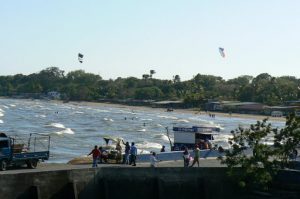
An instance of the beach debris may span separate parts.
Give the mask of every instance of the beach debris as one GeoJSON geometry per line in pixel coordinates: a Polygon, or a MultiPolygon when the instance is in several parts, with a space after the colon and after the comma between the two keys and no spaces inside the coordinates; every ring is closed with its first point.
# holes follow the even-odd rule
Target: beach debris
{"type": "Polygon", "coordinates": [[[78,53],[78,60],[81,64],[83,61],[83,59],[84,55],[80,53],[78,53]]]}
{"type": "Polygon", "coordinates": [[[222,57],[225,58],[225,55],[224,48],[219,47],[219,52],[222,57]]]}

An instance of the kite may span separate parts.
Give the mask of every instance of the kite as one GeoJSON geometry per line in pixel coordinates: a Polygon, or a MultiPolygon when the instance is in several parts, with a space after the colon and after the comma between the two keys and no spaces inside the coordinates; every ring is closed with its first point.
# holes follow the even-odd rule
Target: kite
{"type": "Polygon", "coordinates": [[[83,57],[84,55],[80,53],[78,53],[78,60],[81,64],[83,61],[83,57]]]}
{"type": "Polygon", "coordinates": [[[224,48],[221,48],[220,46],[219,51],[220,55],[224,58],[225,58],[224,48]]]}

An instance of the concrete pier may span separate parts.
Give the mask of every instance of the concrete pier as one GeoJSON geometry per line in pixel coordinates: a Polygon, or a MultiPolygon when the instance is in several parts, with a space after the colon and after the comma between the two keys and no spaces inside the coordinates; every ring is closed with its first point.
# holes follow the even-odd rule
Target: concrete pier
{"type": "MultiPolygon", "coordinates": [[[[238,188],[226,175],[226,168],[148,168],[120,167],[119,168],[107,167],[95,168],[97,169],[89,168],[77,169],[22,173],[14,173],[1,174],[0,179],[0,198],[10,199],[11,198],[34,198],[38,199],[59,198],[69,198],[73,199],[82,198],[101,198],[105,199],[120,198],[124,198],[163,199],[168,198],[172,199],[183,198],[244,198],[266,198],[262,196],[248,195],[243,196],[243,191],[238,188]]],[[[278,187],[286,191],[288,187],[289,193],[288,198],[299,198],[300,194],[300,173],[296,171],[284,171],[279,176],[278,187]],[[287,186],[285,182],[289,181],[291,185],[287,186]]]]}

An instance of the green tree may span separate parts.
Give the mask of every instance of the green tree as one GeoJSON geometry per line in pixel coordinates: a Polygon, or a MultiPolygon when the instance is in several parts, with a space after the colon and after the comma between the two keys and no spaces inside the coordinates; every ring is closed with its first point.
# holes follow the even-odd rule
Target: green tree
{"type": "Polygon", "coordinates": [[[255,124],[250,126],[250,128],[239,128],[232,132],[233,137],[229,142],[231,146],[232,150],[226,150],[226,157],[220,157],[222,164],[226,164],[228,167],[228,171],[229,175],[235,179],[242,186],[267,189],[274,176],[277,172],[279,168],[278,164],[274,161],[273,157],[276,156],[276,150],[271,146],[264,144],[264,139],[268,136],[273,135],[277,133],[277,129],[272,128],[271,124],[267,123],[267,119],[263,120],[264,121],[259,121],[255,124]],[[246,153],[251,150],[253,154],[246,153]]]}
{"type": "Polygon", "coordinates": [[[293,113],[289,115],[288,114],[285,127],[278,132],[275,133],[274,147],[275,147],[277,151],[278,160],[280,160],[279,164],[283,167],[288,167],[289,165],[289,160],[291,155],[297,148],[300,142],[300,117],[298,117],[293,113]]]}
{"type": "Polygon", "coordinates": [[[135,93],[135,97],[136,99],[151,100],[156,100],[160,99],[160,98],[163,94],[161,90],[157,87],[153,86],[155,87],[150,87],[140,88],[136,89],[135,93]]]}

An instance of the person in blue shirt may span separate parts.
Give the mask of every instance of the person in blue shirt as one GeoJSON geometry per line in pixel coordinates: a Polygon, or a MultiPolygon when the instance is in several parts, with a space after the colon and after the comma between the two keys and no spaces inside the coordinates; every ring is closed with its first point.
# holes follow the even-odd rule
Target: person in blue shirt
{"type": "Polygon", "coordinates": [[[135,143],[133,142],[131,143],[130,154],[130,163],[129,164],[133,166],[136,166],[136,160],[137,152],[137,148],[135,147],[135,143]]]}

